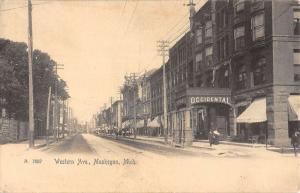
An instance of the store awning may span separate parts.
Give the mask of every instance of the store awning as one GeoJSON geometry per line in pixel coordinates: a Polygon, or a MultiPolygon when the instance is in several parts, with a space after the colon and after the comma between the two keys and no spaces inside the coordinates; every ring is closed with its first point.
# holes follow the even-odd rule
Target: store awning
{"type": "Polygon", "coordinates": [[[255,99],[245,111],[237,117],[237,123],[255,123],[267,121],[266,110],[266,99],[265,97],[263,98],[255,99]]]}
{"type": "Polygon", "coordinates": [[[122,124],[122,128],[126,128],[130,127],[130,123],[131,125],[130,120],[126,120],[128,121],[124,121],[122,124]]]}
{"type": "Polygon", "coordinates": [[[289,105],[289,121],[300,121],[300,95],[292,95],[291,96],[290,95],[288,99],[289,105]]]}
{"type": "Polygon", "coordinates": [[[159,122],[158,117],[156,117],[146,125],[148,126],[146,127],[154,127],[152,128],[160,127],[160,123],[159,122]]]}
{"type": "Polygon", "coordinates": [[[143,128],[144,126],[144,120],[137,120],[136,127],[137,128],[143,128]]]}

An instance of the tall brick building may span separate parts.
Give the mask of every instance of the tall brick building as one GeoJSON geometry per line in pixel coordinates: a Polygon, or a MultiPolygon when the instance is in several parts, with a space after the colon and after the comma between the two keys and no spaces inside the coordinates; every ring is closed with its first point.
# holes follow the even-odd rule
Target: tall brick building
{"type": "Polygon", "coordinates": [[[300,4],[296,1],[229,0],[225,1],[210,0],[196,13],[191,13],[191,31],[183,36],[170,50],[169,90],[171,105],[169,116],[169,127],[173,132],[175,142],[189,145],[196,139],[207,138],[208,131],[217,128],[223,135],[225,139],[231,139],[241,141],[247,141],[254,139],[260,142],[266,142],[267,137],[269,143],[280,146],[289,144],[289,136],[299,125],[300,84],[299,80],[300,62],[299,26],[300,4]]]}

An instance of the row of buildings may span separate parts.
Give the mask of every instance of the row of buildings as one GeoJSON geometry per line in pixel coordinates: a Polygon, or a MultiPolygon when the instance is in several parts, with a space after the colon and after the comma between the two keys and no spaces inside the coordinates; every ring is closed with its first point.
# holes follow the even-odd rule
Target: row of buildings
{"type": "MultiPolygon", "coordinates": [[[[168,133],[175,143],[189,145],[195,140],[207,138],[210,129],[218,129],[225,140],[247,141],[254,138],[259,142],[283,146],[290,144],[290,135],[299,127],[300,113],[300,3],[295,0],[284,1],[280,0],[209,0],[196,12],[194,4],[190,1],[190,30],[181,37],[169,50],[169,58],[165,65],[167,84],[167,123],[168,133]]],[[[123,99],[114,103],[110,109],[106,109],[106,119],[110,114],[109,122],[120,128],[128,126],[136,116],[136,128],[163,128],[163,67],[150,71],[138,77],[134,75],[127,76],[122,89],[123,99]]],[[[147,129],[140,129],[138,134],[153,135],[163,134],[163,130],[154,131],[147,129]]]]}

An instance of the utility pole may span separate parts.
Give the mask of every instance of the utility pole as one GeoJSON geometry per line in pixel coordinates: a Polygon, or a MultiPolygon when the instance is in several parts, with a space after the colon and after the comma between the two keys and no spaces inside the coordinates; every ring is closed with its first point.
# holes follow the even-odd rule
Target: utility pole
{"type": "Polygon", "coordinates": [[[128,76],[127,75],[125,76],[126,84],[129,86],[130,90],[133,94],[133,108],[134,124],[134,139],[136,139],[137,128],[136,127],[136,119],[137,115],[136,108],[136,91],[135,93],[137,86],[137,77],[136,73],[133,73],[128,76]]]}
{"type": "Polygon", "coordinates": [[[62,138],[64,138],[65,126],[65,122],[66,116],[65,118],[66,112],[65,111],[65,107],[66,103],[65,105],[66,102],[65,101],[67,100],[63,99],[62,102],[62,138]]]}
{"type": "Polygon", "coordinates": [[[113,122],[112,117],[113,119],[113,106],[112,105],[113,101],[113,97],[110,97],[111,108],[110,111],[110,127],[112,132],[113,130],[113,122]]]}
{"type": "Polygon", "coordinates": [[[55,97],[53,118],[54,119],[53,124],[55,129],[54,132],[55,130],[54,134],[57,142],[59,139],[59,124],[60,116],[56,116],[60,113],[58,113],[59,108],[57,108],[58,104],[58,72],[57,74],[58,70],[59,69],[63,69],[62,66],[64,65],[60,64],[56,64],[55,62],[55,72],[56,76],[55,83],[55,97]]]}
{"type": "Polygon", "coordinates": [[[196,12],[195,10],[195,6],[196,4],[192,1],[194,0],[189,0],[189,3],[188,4],[184,4],[189,7],[190,17],[189,16],[190,22],[190,29],[194,28],[193,27],[194,22],[193,21],[193,16],[194,16],[196,12]]]}
{"type": "Polygon", "coordinates": [[[33,89],[33,73],[32,66],[33,46],[32,27],[32,7],[31,0],[28,0],[28,60],[29,80],[29,148],[33,148],[34,146],[34,110],[33,89]]]}
{"type": "Polygon", "coordinates": [[[49,123],[50,115],[49,117],[50,112],[51,100],[51,85],[49,88],[48,102],[47,107],[47,115],[46,130],[46,143],[48,147],[49,144],[49,123]]]}
{"type": "Polygon", "coordinates": [[[164,122],[163,126],[164,128],[165,142],[167,145],[168,141],[168,133],[167,116],[167,91],[166,74],[166,70],[165,58],[167,55],[168,50],[168,46],[169,42],[165,40],[162,40],[158,41],[159,45],[158,44],[160,55],[162,56],[163,74],[163,102],[164,122]]]}

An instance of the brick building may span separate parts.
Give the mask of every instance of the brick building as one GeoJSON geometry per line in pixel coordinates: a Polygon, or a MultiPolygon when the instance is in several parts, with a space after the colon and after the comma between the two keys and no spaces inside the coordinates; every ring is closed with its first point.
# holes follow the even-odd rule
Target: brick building
{"type": "Polygon", "coordinates": [[[289,136],[299,125],[300,84],[299,79],[299,45],[299,14],[300,6],[297,1],[252,1],[248,0],[244,1],[233,0],[223,1],[210,0],[196,13],[191,12],[191,31],[183,36],[170,50],[170,83],[171,103],[169,123],[174,132],[173,134],[175,142],[190,145],[194,139],[206,138],[209,130],[217,128],[225,139],[230,139],[244,141],[255,138],[259,142],[266,142],[267,137],[269,143],[280,146],[289,144],[289,136]]]}

